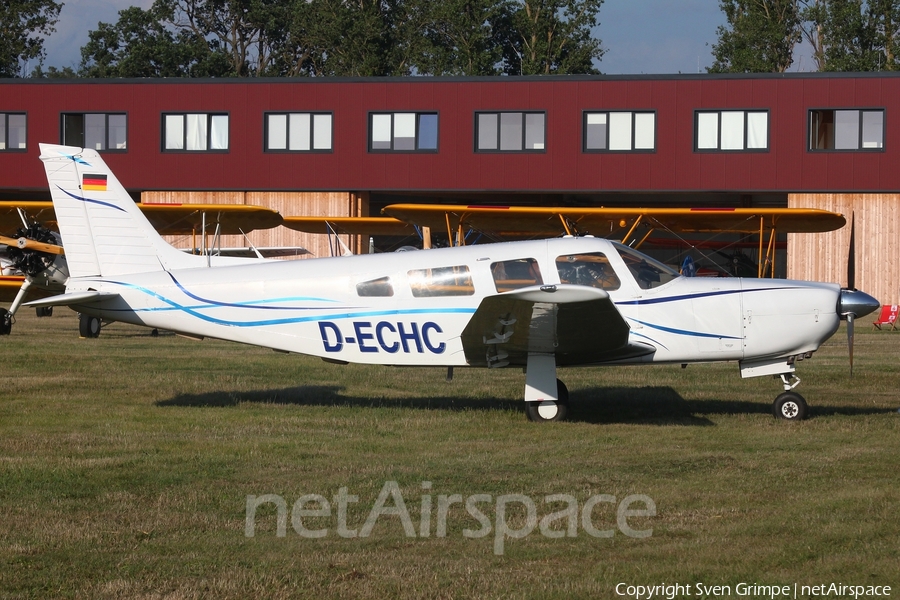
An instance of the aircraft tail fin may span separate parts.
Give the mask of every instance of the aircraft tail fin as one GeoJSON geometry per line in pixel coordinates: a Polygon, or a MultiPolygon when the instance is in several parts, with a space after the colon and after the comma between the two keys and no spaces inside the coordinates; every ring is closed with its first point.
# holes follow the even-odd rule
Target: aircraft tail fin
{"type": "Polygon", "coordinates": [[[201,266],[196,257],[178,251],[163,240],[97,152],[91,149],[45,144],[39,144],[67,260],[70,276],[106,276],[187,268],[201,266]]]}

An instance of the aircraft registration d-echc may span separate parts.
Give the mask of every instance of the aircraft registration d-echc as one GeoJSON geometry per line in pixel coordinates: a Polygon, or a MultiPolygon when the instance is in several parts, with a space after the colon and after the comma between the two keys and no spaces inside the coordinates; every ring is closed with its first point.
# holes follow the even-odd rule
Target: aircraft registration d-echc
{"type": "Polygon", "coordinates": [[[792,390],[796,385],[795,362],[809,356],[838,329],[841,318],[852,320],[875,310],[880,303],[869,295],[833,284],[771,279],[689,278],[626,246],[602,238],[572,237],[383,254],[291,261],[249,260],[211,264],[206,257],[183,254],[160,237],[95,150],[41,143],[41,153],[68,262],[69,276],[64,294],[28,303],[32,306],[64,305],[97,318],[159,328],[197,338],[208,337],[316,356],[332,362],[417,366],[525,367],[525,411],[532,421],[564,420],[568,409],[568,391],[556,377],[557,366],[737,361],[743,377],[780,376],[785,390],[773,403],[776,417],[801,420],[808,410],[804,399],[792,390]]]}

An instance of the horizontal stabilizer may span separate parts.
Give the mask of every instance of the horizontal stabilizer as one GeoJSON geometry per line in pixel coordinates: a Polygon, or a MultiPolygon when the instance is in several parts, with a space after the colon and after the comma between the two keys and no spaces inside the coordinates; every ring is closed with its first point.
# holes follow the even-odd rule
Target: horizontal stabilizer
{"type": "Polygon", "coordinates": [[[89,302],[114,298],[119,296],[119,294],[94,291],[84,291],[86,292],[67,293],[37,300],[26,303],[22,306],[33,307],[68,306],[75,304],[83,304],[89,302]]]}

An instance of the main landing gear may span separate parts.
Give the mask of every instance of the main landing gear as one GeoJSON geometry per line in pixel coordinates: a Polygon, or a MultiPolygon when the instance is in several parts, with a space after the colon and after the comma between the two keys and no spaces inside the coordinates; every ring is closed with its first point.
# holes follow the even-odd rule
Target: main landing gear
{"type": "Polygon", "coordinates": [[[535,422],[563,421],[567,418],[568,408],[568,390],[563,382],[557,379],[557,398],[554,400],[547,399],[543,400],[526,402],[526,414],[529,420],[535,422]]]}
{"type": "Polygon", "coordinates": [[[101,320],[97,317],[92,316],[81,313],[79,316],[79,336],[82,338],[95,338],[99,337],[101,329],[101,320]]]}
{"type": "Polygon", "coordinates": [[[566,419],[568,411],[568,389],[556,376],[556,367],[555,356],[551,354],[530,353],[527,358],[526,371],[525,400],[526,412],[528,419],[534,422],[562,421],[566,419]]]}
{"type": "Polygon", "coordinates": [[[793,381],[789,381],[787,375],[783,374],[781,376],[785,391],[776,398],[773,404],[773,413],[776,418],[792,421],[804,420],[808,415],[808,406],[804,398],[799,394],[791,390],[800,383],[800,379],[796,375],[792,375],[793,381]]]}

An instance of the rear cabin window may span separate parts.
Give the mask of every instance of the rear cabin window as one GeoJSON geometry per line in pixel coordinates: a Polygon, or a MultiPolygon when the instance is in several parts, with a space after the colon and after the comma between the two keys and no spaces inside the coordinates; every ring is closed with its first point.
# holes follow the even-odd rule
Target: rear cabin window
{"type": "Polygon", "coordinates": [[[497,292],[506,292],[530,286],[539,285],[543,283],[538,264],[536,260],[532,258],[521,259],[497,262],[491,263],[491,271],[497,292]]]}
{"type": "Polygon", "coordinates": [[[453,266],[409,271],[408,276],[413,297],[436,297],[459,296],[469,296],[474,294],[474,287],[468,266],[453,266]]]}
{"type": "Polygon", "coordinates": [[[381,278],[359,283],[356,287],[359,297],[389,297],[393,296],[393,288],[392,283],[389,277],[383,277],[381,278]]]}
{"type": "Polygon", "coordinates": [[[555,260],[561,283],[589,286],[606,290],[617,290],[620,286],[620,280],[609,263],[607,257],[601,252],[560,256],[555,260]]]}

